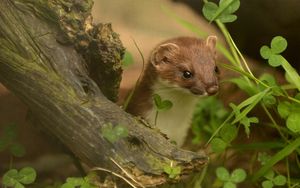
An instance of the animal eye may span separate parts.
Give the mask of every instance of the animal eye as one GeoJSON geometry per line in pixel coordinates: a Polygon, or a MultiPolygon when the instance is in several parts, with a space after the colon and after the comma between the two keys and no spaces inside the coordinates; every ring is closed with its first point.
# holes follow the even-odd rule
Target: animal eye
{"type": "Polygon", "coordinates": [[[187,79],[191,78],[193,75],[191,72],[187,71],[183,71],[183,77],[187,79]]]}

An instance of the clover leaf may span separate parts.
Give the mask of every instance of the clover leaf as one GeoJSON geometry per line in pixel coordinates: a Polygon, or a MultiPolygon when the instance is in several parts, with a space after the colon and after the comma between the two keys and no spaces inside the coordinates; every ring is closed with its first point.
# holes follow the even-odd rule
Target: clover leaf
{"type": "Polygon", "coordinates": [[[235,21],[237,18],[237,16],[233,14],[233,13],[237,11],[240,6],[240,1],[238,0],[220,0],[218,5],[212,2],[206,2],[203,7],[202,11],[204,16],[211,22],[218,19],[219,20],[223,23],[227,23],[235,21]]]}
{"type": "Polygon", "coordinates": [[[69,177],[71,178],[67,178],[66,183],[65,183],[60,187],[63,188],[96,188],[96,186],[91,184],[90,180],[88,179],[90,178],[84,177],[85,178],[79,177],[69,177]]]}
{"type": "Polygon", "coordinates": [[[265,188],[271,188],[275,185],[276,186],[280,186],[285,185],[287,181],[285,176],[281,175],[275,176],[275,174],[273,170],[270,171],[266,174],[263,176],[267,179],[266,180],[262,182],[262,187],[265,188]]]}
{"type": "Polygon", "coordinates": [[[177,177],[179,174],[180,176],[181,171],[181,167],[179,166],[168,165],[164,167],[164,172],[168,174],[169,176],[169,178],[173,179],[177,177]]]}
{"type": "Polygon", "coordinates": [[[170,100],[162,100],[161,96],[157,94],[154,94],[153,97],[154,103],[157,110],[158,111],[166,111],[172,108],[173,104],[170,100]]]}
{"type": "Polygon", "coordinates": [[[19,171],[15,169],[12,169],[6,172],[3,177],[2,182],[5,186],[19,188],[25,188],[24,184],[25,185],[31,184],[35,181],[36,177],[36,172],[33,168],[29,167],[24,167],[26,168],[23,168],[19,171]]]}
{"type": "Polygon", "coordinates": [[[300,128],[299,124],[300,120],[300,105],[296,103],[292,103],[285,101],[282,102],[281,101],[277,107],[277,110],[279,114],[282,118],[286,119],[286,125],[288,129],[295,133],[299,133],[300,132],[300,128]]]}
{"type": "Polygon", "coordinates": [[[128,130],[125,126],[119,125],[114,126],[110,123],[107,123],[101,128],[101,132],[102,136],[110,142],[113,143],[119,140],[120,139],[128,136],[128,130]]]}
{"type": "Polygon", "coordinates": [[[247,174],[246,174],[245,170],[238,168],[240,169],[236,169],[230,174],[228,170],[224,167],[218,167],[216,170],[216,172],[217,178],[223,182],[223,188],[235,188],[237,183],[243,182],[246,178],[247,174]]]}
{"type": "Polygon", "coordinates": [[[212,139],[210,145],[211,143],[211,148],[213,152],[220,153],[222,152],[227,148],[228,144],[229,143],[226,143],[223,139],[216,137],[218,138],[214,138],[212,139]]]}
{"type": "Polygon", "coordinates": [[[284,60],[284,58],[279,54],[282,53],[287,47],[287,43],[286,39],[280,36],[277,36],[272,39],[270,47],[269,47],[265,45],[261,47],[260,52],[261,56],[265,59],[268,59],[268,62],[271,66],[276,67],[282,65],[282,63],[284,60]]]}

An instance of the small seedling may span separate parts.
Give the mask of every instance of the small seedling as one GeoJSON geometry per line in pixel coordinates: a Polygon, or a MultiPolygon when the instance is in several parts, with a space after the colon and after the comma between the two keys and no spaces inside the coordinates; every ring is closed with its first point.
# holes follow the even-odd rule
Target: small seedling
{"type": "Polygon", "coordinates": [[[160,95],[156,94],[153,94],[153,98],[155,107],[156,107],[156,112],[155,119],[154,121],[156,126],[156,124],[158,116],[158,113],[161,112],[166,111],[172,108],[173,104],[170,100],[163,100],[160,95]]]}
{"type": "Polygon", "coordinates": [[[171,165],[169,167],[168,165],[164,167],[164,172],[168,174],[169,176],[169,178],[174,179],[180,175],[181,171],[181,167],[179,166],[174,166],[172,162],[171,161],[171,165]]]}
{"type": "Polygon", "coordinates": [[[110,142],[113,143],[117,141],[122,138],[124,138],[128,136],[128,130],[125,126],[119,125],[114,126],[110,123],[108,123],[104,125],[103,126],[101,129],[101,135],[110,142]]]}
{"type": "Polygon", "coordinates": [[[243,182],[246,178],[247,174],[246,174],[245,170],[241,169],[236,169],[230,174],[226,168],[222,167],[218,167],[216,171],[217,178],[223,182],[223,188],[236,188],[236,184],[243,182]]]}
{"type": "Polygon", "coordinates": [[[220,0],[219,2],[219,6],[216,4],[212,2],[208,2],[206,1],[203,7],[202,11],[206,19],[207,19],[211,22],[218,19],[219,20],[223,23],[226,23],[235,21],[237,18],[237,16],[233,14],[236,10],[237,11],[240,5],[240,1],[238,0],[220,0]]]}
{"type": "Polygon", "coordinates": [[[287,180],[285,176],[281,175],[275,176],[274,170],[273,172],[272,170],[270,171],[265,175],[263,176],[267,179],[266,180],[262,182],[262,187],[265,188],[271,188],[275,186],[282,186],[286,184],[287,180]]]}
{"type": "Polygon", "coordinates": [[[15,169],[12,169],[6,172],[3,177],[2,182],[4,186],[18,188],[25,188],[24,184],[25,185],[28,185],[33,183],[35,181],[36,177],[36,172],[33,168],[29,167],[24,167],[26,168],[23,168],[19,171],[15,169]]]}
{"type": "Polygon", "coordinates": [[[173,104],[170,100],[162,100],[161,96],[157,94],[154,94],[153,97],[154,103],[157,110],[157,111],[161,112],[159,111],[166,111],[172,108],[173,104]]]}

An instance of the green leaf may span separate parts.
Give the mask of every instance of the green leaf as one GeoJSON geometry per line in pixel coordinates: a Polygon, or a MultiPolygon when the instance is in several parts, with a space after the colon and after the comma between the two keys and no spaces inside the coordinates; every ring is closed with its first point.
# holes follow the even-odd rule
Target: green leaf
{"type": "Polygon", "coordinates": [[[300,77],[296,70],[295,70],[282,56],[283,60],[282,66],[288,75],[288,76],[290,79],[291,83],[295,85],[297,88],[299,92],[300,90],[300,77]]]}
{"type": "Polygon", "coordinates": [[[271,50],[273,54],[278,54],[283,52],[287,47],[287,43],[286,39],[280,36],[277,36],[273,38],[271,42],[271,50]]]}
{"type": "Polygon", "coordinates": [[[281,63],[285,60],[284,59],[281,55],[272,54],[269,58],[268,61],[269,65],[274,66],[272,67],[277,67],[281,65],[283,64],[281,63]]]}
{"type": "Polygon", "coordinates": [[[18,171],[16,169],[12,169],[8,171],[3,175],[2,183],[6,186],[12,187],[13,186],[17,183],[19,182],[16,180],[18,177],[18,171]]]}
{"type": "Polygon", "coordinates": [[[235,12],[239,9],[240,5],[240,1],[238,0],[220,0],[219,5],[220,8],[224,8],[224,12],[228,14],[231,14],[235,12]]]}
{"type": "Polygon", "coordinates": [[[125,127],[121,125],[117,125],[116,127],[115,125],[114,131],[117,137],[122,138],[129,136],[128,135],[128,129],[125,127]]]}
{"type": "Polygon", "coordinates": [[[250,127],[251,123],[257,123],[259,122],[258,118],[255,117],[251,117],[249,118],[245,116],[245,117],[240,120],[240,123],[244,126],[246,135],[247,135],[248,138],[250,134],[250,127]]]}
{"type": "Polygon", "coordinates": [[[84,178],[80,177],[69,177],[71,178],[67,178],[66,183],[65,183],[60,187],[63,188],[80,188],[78,187],[83,188],[96,188],[96,186],[92,185],[90,181],[89,182],[89,178],[85,177],[84,178]]]}
{"type": "Polygon", "coordinates": [[[278,186],[280,186],[285,185],[287,181],[286,177],[282,175],[280,175],[276,176],[273,180],[273,183],[278,186]]]}
{"type": "Polygon", "coordinates": [[[221,16],[220,16],[219,20],[223,23],[227,23],[234,22],[237,18],[237,16],[235,15],[223,15],[221,16]]]}
{"type": "Polygon", "coordinates": [[[272,106],[272,105],[276,104],[276,98],[274,96],[270,95],[267,95],[263,97],[262,102],[268,107],[272,106]]]}
{"type": "Polygon", "coordinates": [[[227,169],[223,167],[218,167],[216,170],[216,172],[217,178],[221,180],[222,181],[229,181],[230,179],[230,175],[227,169]]]}
{"type": "Polygon", "coordinates": [[[300,119],[300,114],[299,112],[297,113],[291,113],[288,117],[286,122],[287,126],[288,129],[295,133],[299,133],[300,131],[300,123],[299,125],[300,119]]]}
{"type": "Polygon", "coordinates": [[[277,107],[277,110],[280,116],[281,117],[285,119],[286,118],[287,118],[291,111],[290,112],[291,105],[292,104],[286,101],[282,102],[281,101],[277,107]]]}
{"type": "Polygon", "coordinates": [[[24,146],[18,143],[15,143],[10,146],[10,151],[13,156],[18,157],[22,157],[24,156],[26,152],[24,146]]]}
{"type": "Polygon", "coordinates": [[[12,169],[6,172],[3,177],[3,184],[6,186],[13,187],[17,188],[16,187],[22,188],[25,187],[21,184],[30,184],[34,182],[36,178],[36,173],[34,169],[30,167],[25,167],[18,172],[16,169],[12,169]]]}
{"type": "Polygon", "coordinates": [[[272,188],[274,186],[272,182],[273,181],[267,180],[262,182],[262,187],[265,188],[272,188]]]}
{"type": "Polygon", "coordinates": [[[113,143],[119,140],[120,139],[128,136],[128,131],[126,127],[121,125],[118,125],[114,126],[110,123],[108,123],[104,125],[103,126],[101,129],[101,135],[110,142],[113,143]]]}
{"type": "Polygon", "coordinates": [[[299,137],[290,143],[285,147],[273,156],[268,161],[265,165],[260,168],[253,176],[252,180],[255,181],[262,176],[272,168],[276,163],[284,158],[289,155],[300,146],[300,137],[299,137]]]}
{"type": "Polygon", "coordinates": [[[125,52],[124,57],[122,61],[122,67],[125,68],[129,67],[130,65],[134,64],[134,60],[132,54],[130,52],[126,51],[125,52]]]}
{"type": "Polygon", "coordinates": [[[274,171],[272,170],[271,170],[265,174],[264,177],[269,180],[273,180],[273,179],[275,175],[274,171]]]}
{"type": "Polygon", "coordinates": [[[244,181],[245,180],[247,175],[244,169],[236,169],[231,173],[230,178],[230,180],[235,183],[239,183],[244,181]]]}
{"type": "Polygon", "coordinates": [[[272,52],[270,48],[267,46],[265,45],[261,47],[260,50],[260,55],[265,59],[269,59],[272,54],[272,52]]]}
{"type": "Polygon", "coordinates": [[[30,184],[34,182],[36,178],[37,175],[35,170],[33,168],[29,167],[24,167],[26,168],[22,168],[19,172],[19,174],[21,177],[19,180],[20,183],[28,185],[26,184],[30,184]]]}
{"type": "Polygon", "coordinates": [[[267,89],[262,92],[257,93],[257,94],[250,97],[238,105],[237,107],[240,111],[244,106],[245,108],[240,114],[236,115],[235,120],[231,123],[235,124],[236,123],[246,116],[254,107],[257,103],[261,101],[262,98],[266,95],[269,90],[270,89],[267,89]]]}
{"type": "Polygon", "coordinates": [[[244,91],[249,95],[253,95],[256,91],[255,92],[253,85],[251,85],[253,84],[249,85],[249,82],[245,79],[242,77],[237,77],[239,78],[235,78],[228,80],[231,82],[235,83],[238,87],[244,91]]]}
{"type": "Polygon", "coordinates": [[[214,138],[213,140],[212,138],[211,144],[211,148],[213,152],[219,153],[224,151],[228,145],[227,144],[227,143],[220,138],[214,138]]]}
{"type": "Polygon", "coordinates": [[[179,174],[180,176],[181,171],[181,167],[179,166],[165,166],[164,168],[164,172],[168,174],[169,176],[169,178],[173,179],[177,177],[179,174]]]}
{"type": "Polygon", "coordinates": [[[270,160],[271,156],[270,157],[267,153],[263,152],[264,153],[259,153],[258,156],[258,161],[262,164],[260,165],[264,165],[270,160]]]}
{"type": "Polygon", "coordinates": [[[240,5],[240,1],[238,0],[220,0],[219,5],[219,7],[215,13],[211,21],[218,19],[223,23],[226,23],[235,21],[238,18],[234,15],[231,14],[237,11],[240,5]]]}
{"type": "Polygon", "coordinates": [[[206,2],[208,3],[205,3],[202,10],[203,14],[207,20],[212,21],[213,21],[214,16],[217,11],[219,7],[215,3],[211,2],[206,2]]]}
{"type": "Polygon", "coordinates": [[[219,6],[214,3],[210,2],[206,2],[203,7],[202,11],[205,18],[206,18],[211,22],[218,19],[223,23],[226,23],[235,21],[237,18],[237,16],[232,14],[233,13],[238,9],[240,5],[240,1],[238,0],[222,0],[219,2],[219,6]]]}
{"type": "Polygon", "coordinates": [[[233,184],[235,183],[228,181],[230,182],[225,182],[223,188],[236,188],[236,184],[233,184]]]}
{"type": "Polygon", "coordinates": [[[226,125],[221,129],[219,135],[220,133],[220,136],[222,139],[224,141],[228,143],[229,143],[236,138],[238,131],[236,126],[231,124],[227,124],[229,125],[226,125]]]}
{"type": "Polygon", "coordinates": [[[158,111],[166,111],[172,108],[173,104],[171,101],[167,100],[162,100],[160,95],[156,94],[154,94],[153,97],[154,102],[155,106],[156,107],[158,111]]]}

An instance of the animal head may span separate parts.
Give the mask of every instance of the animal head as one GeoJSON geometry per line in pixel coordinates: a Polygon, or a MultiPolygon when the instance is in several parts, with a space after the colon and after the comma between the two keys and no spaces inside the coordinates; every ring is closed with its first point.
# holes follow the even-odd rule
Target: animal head
{"type": "Polygon", "coordinates": [[[163,43],[156,48],[153,52],[150,60],[160,80],[171,85],[177,86],[195,95],[213,95],[217,93],[219,88],[218,83],[218,69],[216,65],[216,52],[215,48],[217,39],[216,36],[209,36],[204,40],[200,39],[191,37],[181,37],[169,40],[163,43]]]}

